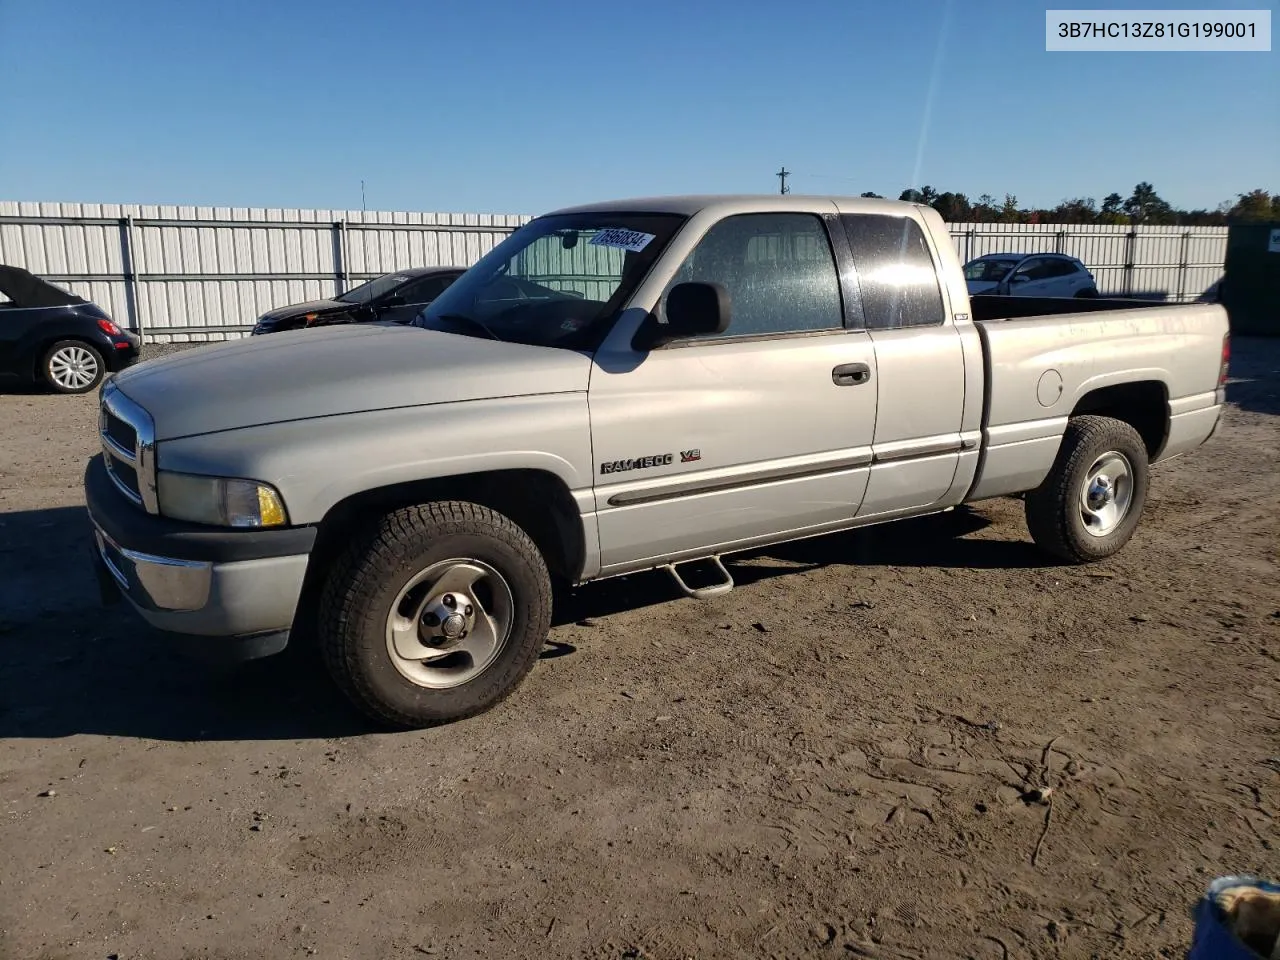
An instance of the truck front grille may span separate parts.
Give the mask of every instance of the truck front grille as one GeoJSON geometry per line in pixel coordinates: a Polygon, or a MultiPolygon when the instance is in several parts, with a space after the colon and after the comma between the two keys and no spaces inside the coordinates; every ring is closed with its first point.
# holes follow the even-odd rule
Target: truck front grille
{"type": "Polygon", "coordinates": [[[113,441],[126,451],[135,451],[137,444],[137,433],[134,427],[109,411],[104,411],[104,432],[107,438],[113,441]]]}
{"type": "Polygon", "coordinates": [[[119,491],[130,500],[153,514],[158,512],[156,493],[154,428],[150,416],[139,406],[130,400],[109,381],[102,389],[100,405],[100,436],[108,474],[119,491]]]}

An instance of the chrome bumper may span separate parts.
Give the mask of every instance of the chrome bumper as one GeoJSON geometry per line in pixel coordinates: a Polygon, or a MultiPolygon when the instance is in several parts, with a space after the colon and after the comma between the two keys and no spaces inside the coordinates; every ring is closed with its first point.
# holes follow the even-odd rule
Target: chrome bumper
{"type": "Polygon", "coordinates": [[[123,548],[94,523],[95,562],[99,565],[100,579],[109,580],[147,622],[158,629],[172,633],[213,638],[234,638],[268,634],[287,634],[292,625],[310,556],[302,554],[227,562],[194,561],[157,556],[123,548]]]}
{"type": "Polygon", "coordinates": [[[125,596],[136,604],[145,603],[152,611],[192,611],[204,608],[209,600],[213,563],[166,558],[124,549],[95,527],[94,534],[98,553],[107,571],[125,596]]]}

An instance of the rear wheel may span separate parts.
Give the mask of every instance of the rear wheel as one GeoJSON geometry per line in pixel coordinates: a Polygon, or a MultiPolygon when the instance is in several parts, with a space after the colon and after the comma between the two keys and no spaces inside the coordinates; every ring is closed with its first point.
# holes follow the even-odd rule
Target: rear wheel
{"type": "Polygon", "coordinates": [[[551,585],[546,563],[528,535],[507,517],[471,502],[447,501],[406,508],[384,516],[368,537],[353,544],[333,567],[321,599],[319,630],[325,663],[337,683],[358,707],[381,723],[404,728],[423,727],[482,713],[509,695],[532,668],[548,633],[551,616],[551,585]]]}
{"type": "Polygon", "coordinates": [[[70,394],[86,393],[94,389],[102,380],[105,372],[103,357],[96,348],[85,342],[77,340],[66,340],[55,343],[45,354],[42,362],[41,371],[43,379],[56,392],[70,394]]]}
{"type": "Polygon", "coordinates": [[[1025,513],[1029,530],[1037,545],[1064,562],[1081,563],[1101,560],[1116,553],[1128,542],[1139,523],[1148,488],[1148,462],[1145,444],[1135,429],[1124,421],[1098,416],[1081,416],[1069,421],[1055,464],[1043,484],[1025,495],[1025,513]]]}

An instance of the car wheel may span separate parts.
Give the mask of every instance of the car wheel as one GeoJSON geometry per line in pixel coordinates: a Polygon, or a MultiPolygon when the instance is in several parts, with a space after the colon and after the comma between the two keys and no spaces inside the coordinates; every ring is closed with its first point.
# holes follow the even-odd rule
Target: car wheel
{"type": "Polygon", "coordinates": [[[1139,522],[1148,490],[1148,459],[1145,444],[1135,429],[1125,422],[1106,417],[1086,416],[1070,419],[1054,465],[1041,487],[1026,494],[1024,507],[1028,528],[1037,545],[1059,559],[1073,564],[1102,560],[1118,552],[1130,539],[1139,522]]]}
{"type": "Polygon", "coordinates": [[[64,340],[56,343],[45,353],[41,367],[42,378],[56,392],[68,394],[88,393],[99,385],[105,375],[105,365],[101,353],[93,346],[83,341],[75,340],[64,340]]]}
{"type": "Polygon", "coordinates": [[[486,711],[508,696],[532,669],[549,631],[552,605],[550,575],[541,553],[523,530],[501,513],[473,503],[448,500],[409,507],[384,516],[367,536],[354,542],[334,565],[323,590],[318,627],[322,653],[330,674],[355,705],[378,722],[398,728],[418,728],[460,719],[486,711]]]}

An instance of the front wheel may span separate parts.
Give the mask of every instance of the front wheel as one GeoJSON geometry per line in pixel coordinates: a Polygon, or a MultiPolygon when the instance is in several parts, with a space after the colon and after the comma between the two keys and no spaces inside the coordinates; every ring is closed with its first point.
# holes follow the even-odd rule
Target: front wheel
{"type": "Polygon", "coordinates": [[[1057,558],[1074,564],[1101,560],[1118,552],[1131,538],[1140,519],[1148,490],[1148,461],[1146,446],[1134,427],[1122,421],[1098,416],[1083,416],[1070,419],[1054,465],[1042,485],[1024,496],[1027,525],[1036,544],[1057,558]]]}
{"type": "Polygon", "coordinates": [[[526,533],[508,518],[488,508],[468,502],[448,501],[409,507],[384,516],[369,536],[354,543],[333,567],[322,595],[319,622],[321,648],[330,674],[355,705],[380,723],[403,728],[423,727],[468,717],[489,709],[511,693],[532,668],[550,630],[552,585],[544,559],[526,533]]]}
{"type": "Polygon", "coordinates": [[[102,381],[106,369],[101,353],[90,344],[77,340],[66,340],[55,343],[44,355],[41,370],[43,378],[50,387],[57,392],[67,394],[78,394],[90,392],[102,381]]]}

